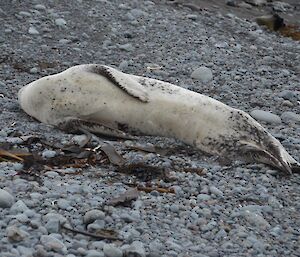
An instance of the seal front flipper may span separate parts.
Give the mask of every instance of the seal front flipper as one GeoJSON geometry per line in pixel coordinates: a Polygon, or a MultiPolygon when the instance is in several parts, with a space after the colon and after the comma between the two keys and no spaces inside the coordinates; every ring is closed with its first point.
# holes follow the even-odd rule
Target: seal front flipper
{"type": "Polygon", "coordinates": [[[90,72],[103,76],[106,78],[115,85],[117,86],[131,96],[143,102],[149,102],[149,98],[148,94],[141,84],[137,81],[130,77],[132,76],[128,74],[126,74],[111,67],[100,65],[93,64],[86,67],[87,71],[90,72]]]}
{"type": "Polygon", "coordinates": [[[102,134],[100,135],[126,139],[135,139],[135,137],[128,134],[122,131],[100,123],[81,119],[73,118],[68,118],[57,124],[57,127],[62,130],[72,133],[84,132],[86,131],[97,134],[102,134]]]}

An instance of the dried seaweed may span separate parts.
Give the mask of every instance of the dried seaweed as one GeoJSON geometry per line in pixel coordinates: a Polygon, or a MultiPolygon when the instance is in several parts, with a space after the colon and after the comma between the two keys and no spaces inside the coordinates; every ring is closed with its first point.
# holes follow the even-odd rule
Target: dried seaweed
{"type": "Polygon", "coordinates": [[[124,240],[118,237],[114,235],[118,234],[117,233],[111,230],[99,230],[95,233],[91,233],[87,231],[74,229],[68,226],[64,223],[62,224],[60,224],[60,228],[71,232],[73,233],[85,235],[96,239],[99,240],[117,240],[121,241],[124,240]]]}

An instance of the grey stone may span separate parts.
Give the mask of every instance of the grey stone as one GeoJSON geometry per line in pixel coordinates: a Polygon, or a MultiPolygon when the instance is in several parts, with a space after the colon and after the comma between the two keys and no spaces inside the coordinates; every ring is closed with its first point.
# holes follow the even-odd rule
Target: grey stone
{"type": "Polygon", "coordinates": [[[65,19],[61,18],[57,18],[56,20],[55,18],[55,24],[60,27],[63,27],[67,25],[67,23],[65,19]]]}
{"type": "Polygon", "coordinates": [[[12,214],[15,214],[24,212],[30,209],[26,206],[26,204],[21,200],[19,200],[12,205],[10,210],[12,214]]]}
{"type": "Polygon", "coordinates": [[[48,158],[46,159],[51,158],[52,158],[56,156],[56,152],[52,150],[44,150],[42,153],[42,157],[44,158],[48,158]]]}
{"type": "Polygon", "coordinates": [[[67,250],[66,247],[62,241],[51,235],[42,235],[40,239],[41,243],[44,245],[47,250],[53,251],[61,253],[66,253],[67,250]]]}
{"type": "Polygon", "coordinates": [[[69,210],[73,208],[70,206],[70,202],[68,200],[61,198],[62,199],[58,199],[57,204],[57,206],[61,209],[65,210],[69,210]]]}
{"type": "Polygon", "coordinates": [[[293,112],[288,111],[283,113],[282,112],[281,118],[284,122],[288,122],[291,121],[295,122],[300,123],[300,115],[293,112]]]}
{"type": "Polygon", "coordinates": [[[97,220],[99,219],[100,220],[104,220],[105,218],[105,214],[104,212],[100,210],[94,209],[95,210],[91,210],[87,212],[86,212],[83,218],[83,220],[84,224],[88,225],[88,224],[92,223],[97,220]]]}
{"type": "Polygon", "coordinates": [[[211,194],[213,194],[217,196],[222,197],[224,196],[223,192],[214,186],[210,186],[209,191],[210,189],[211,194]]]}
{"type": "Polygon", "coordinates": [[[134,46],[130,43],[125,44],[119,45],[119,49],[129,52],[133,51],[134,50],[134,46]]]}
{"type": "Polygon", "coordinates": [[[29,71],[31,74],[35,74],[38,73],[38,68],[34,67],[29,70],[29,71]]]}
{"type": "Polygon", "coordinates": [[[45,229],[46,228],[49,234],[54,233],[59,233],[60,228],[60,224],[59,220],[54,219],[50,219],[50,221],[49,219],[45,225],[45,229]]]}
{"type": "Polygon", "coordinates": [[[44,222],[48,222],[50,220],[57,220],[62,223],[65,223],[67,220],[67,218],[60,214],[56,213],[55,213],[49,212],[51,213],[47,213],[44,217],[43,215],[43,220],[44,222]]]}
{"type": "Polygon", "coordinates": [[[250,114],[253,118],[260,121],[264,121],[268,123],[279,124],[281,123],[281,118],[277,115],[266,111],[260,110],[252,110],[250,114]]]}
{"type": "Polygon", "coordinates": [[[204,66],[201,66],[193,71],[191,75],[191,78],[199,80],[203,82],[204,83],[208,82],[212,80],[213,76],[211,69],[208,68],[204,66]]]}
{"type": "Polygon", "coordinates": [[[298,98],[299,100],[299,97],[296,91],[288,90],[284,90],[282,91],[277,95],[280,97],[284,98],[284,99],[292,101],[292,102],[297,101],[298,98]]]}
{"type": "Polygon", "coordinates": [[[105,244],[103,247],[103,251],[106,257],[122,257],[123,255],[123,253],[121,249],[116,247],[115,245],[111,244],[105,244]]]}
{"type": "Polygon", "coordinates": [[[88,257],[105,257],[104,253],[102,251],[92,250],[94,249],[90,250],[87,251],[85,256],[88,257]]]}
{"type": "Polygon", "coordinates": [[[123,257],[146,257],[146,253],[143,242],[138,241],[134,241],[129,247],[124,250],[124,252],[123,257]]]}
{"type": "Polygon", "coordinates": [[[28,233],[22,229],[17,227],[18,226],[12,225],[14,226],[8,226],[6,229],[6,235],[8,239],[12,242],[19,242],[25,240],[28,236],[29,238],[29,233],[28,233]]]}
{"type": "Polygon", "coordinates": [[[13,205],[14,201],[15,201],[13,196],[8,192],[6,190],[0,189],[0,208],[9,208],[13,205]]]}
{"type": "Polygon", "coordinates": [[[40,33],[39,32],[35,27],[31,26],[30,28],[29,26],[28,32],[29,34],[34,35],[39,35],[40,33]]]}
{"type": "Polygon", "coordinates": [[[270,227],[270,225],[262,216],[257,213],[246,210],[243,214],[244,218],[250,223],[258,228],[262,229],[263,230],[270,227]]]}

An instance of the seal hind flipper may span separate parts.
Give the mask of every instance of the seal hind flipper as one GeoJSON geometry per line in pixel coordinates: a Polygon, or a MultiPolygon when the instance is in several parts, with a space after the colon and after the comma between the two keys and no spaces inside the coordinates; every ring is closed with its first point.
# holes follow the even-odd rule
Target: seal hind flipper
{"type": "Polygon", "coordinates": [[[58,124],[57,127],[62,130],[72,133],[82,132],[86,131],[97,134],[102,134],[100,135],[126,139],[134,139],[136,138],[122,131],[100,123],[81,119],[73,118],[68,118],[58,124]]]}
{"type": "Polygon", "coordinates": [[[117,86],[131,96],[143,102],[149,102],[149,99],[148,94],[141,84],[137,81],[131,78],[131,76],[115,69],[114,68],[102,65],[89,65],[87,69],[87,71],[103,76],[106,78],[115,85],[117,86]]]}

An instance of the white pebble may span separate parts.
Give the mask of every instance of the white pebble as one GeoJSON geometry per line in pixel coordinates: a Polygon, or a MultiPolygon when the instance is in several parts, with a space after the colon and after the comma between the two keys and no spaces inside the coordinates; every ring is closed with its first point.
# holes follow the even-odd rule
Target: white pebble
{"type": "Polygon", "coordinates": [[[58,26],[62,27],[66,26],[67,22],[62,18],[58,18],[55,20],[55,24],[58,26]]]}
{"type": "Polygon", "coordinates": [[[55,157],[56,153],[55,151],[49,150],[44,150],[42,153],[42,157],[45,158],[51,158],[55,157]]]}
{"type": "Polygon", "coordinates": [[[203,82],[203,83],[210,82],[208,81],[212,80],[213,76],[211,69],[208,68],[204,66],[202,66],[196,69],[192,72],[191,76],[193,79],[197,79],[203,82]]]}
{"type": "Polygon", "coordinates": [[[38,35],[39,34],[38,30],[34,27],[30,27],[28,31],[29,34],[34,35],[38,35]]]}
{"type": "Polygon", "coordinates": [[[0,189],[0,208],[9,208],[13,205],[14,201],[14,197],[9,193],[6,190],[0,189]]]}

